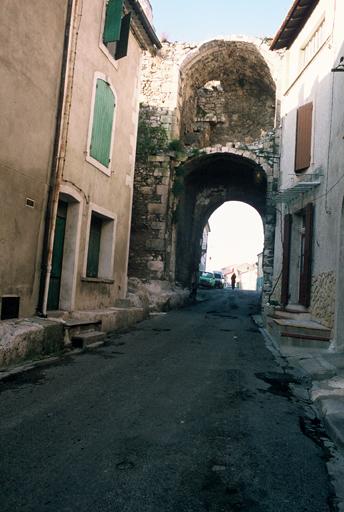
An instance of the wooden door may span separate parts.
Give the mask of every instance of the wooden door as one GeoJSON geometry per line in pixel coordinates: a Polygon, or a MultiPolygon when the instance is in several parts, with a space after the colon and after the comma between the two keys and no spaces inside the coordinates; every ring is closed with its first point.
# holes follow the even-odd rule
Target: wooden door
{"type": "Polygon", "coordinates": [[[52,268],[50,279],[48,298],[48,310],[55,310],[59,308],[59,302],[62,270],[63,256],[65,233],[67,213],[68,203],[59,200],[56,223],[54,243],[53,249],[52,268]]]}
{"type": "Polygon", "coordinates": [[[303,221],[303,228],[301,236],[300,272],[299,302],[302,306],[309,307],[311,298],[312,265],[313,232],[313,226],[314,208],[312,203],[309,203],[304,210],[303,221]]]}
{"type": "Polygon", "coordinates": [[[291,239],[292,217],[291,213],[284,216],[284,225],[283,248],[282,275],[281,300],[282,306],[287,306],[289,299],[289,283],[290,261],[291,239]]]}

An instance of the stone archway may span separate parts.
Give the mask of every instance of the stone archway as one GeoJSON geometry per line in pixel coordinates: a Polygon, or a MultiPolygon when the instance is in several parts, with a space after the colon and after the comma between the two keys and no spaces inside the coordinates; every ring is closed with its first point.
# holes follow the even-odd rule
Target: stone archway
{"type": "Polygon", "coordinates": [[[242,40],[214,40],[203,44],[195,50],[191,51],[183,60],[180,65],[181,82],[179,92],[180,118],[180,138],[186,146],[197,147],[212,146],[216,144],[224,145],[230,142],[252,143],[262,137],[273,128],[275,112],[275,86],[268,63],[263,56],[261,47],[253,42],[242,40]]]}
{"type": "Polygon", "coordinates": [[[271,228],[274,223],[274,215],[267,215],[267,204],[268,184],[267,175],[263,168],[251,159],[230,153],[213,153],[193,159],[183,165],[184,174],[183,183],[183,191],[179,199],[178,213],[176,225],[176,280],[185,286],[189,285],[192,274],[198,267],[201,249],[200,242],[204,226],[213,212],[226,201],[241,201],[255,208],[261,216],[265,229],[266,239],[264,248],[273,251],[273,238],[271,238],[271,228]]]}
{"type": "Polygon", "coordinates": [[[277,148],[274,130],[275,104],[275,84],[273,78],[273,65],[264,41],[229,38],[216,40],[199,45],[188,45],[184,43],[164,44],[161,53],[154,58],[147,57],[144,64],[141,116],[155,130],[165,129],[169,140],[177,139],[177,147],[158,150],[144,161],[137,161],[134,188],[133,217],[129,265],[129,275],[146,280],[176,280],[187,286],[190,279],[190,270],[197,256],[197,248],[202,226],[213,211],[225,201],[233,199],[245,202],[257,209],[263,219],[265,231],[264,267],[265,273],[265,292],[269,291],[271,284],[275,213],[273,197],[277,179],[277,148]],[[183,242],[188,244],[189,250],[182,254],[183,242]]]}

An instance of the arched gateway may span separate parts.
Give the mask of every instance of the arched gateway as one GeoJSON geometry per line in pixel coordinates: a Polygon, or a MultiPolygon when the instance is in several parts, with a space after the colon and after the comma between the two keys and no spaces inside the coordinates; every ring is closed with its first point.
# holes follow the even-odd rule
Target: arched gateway
{"type": "Polygon", "coordinates": [[[276,146],[274,130],[275,102],[274,63],[266,45],[260,40],[234,39],[215,40],[196,46],[178,43],[166,43],[158,56],[146,59],[144,65],[143,93],[141,107],[141,130],[148,141],[139,137],[139,143],[154,148],[142,158],[138,155],[135,179],[132,232],[128,275],[146,279],[159,279],[179,282],[187,286],[199,262],[203,227],[212,213],[226,201],[235,200],[244,202],[254,207],[263,218],[265,237],[264,258],[265,292],[269,292],[271,286],[275,215],[273,196],[276,185],[276,146]],[[163,129],[172,143],[166,150],[159,142],[163,129]]]}

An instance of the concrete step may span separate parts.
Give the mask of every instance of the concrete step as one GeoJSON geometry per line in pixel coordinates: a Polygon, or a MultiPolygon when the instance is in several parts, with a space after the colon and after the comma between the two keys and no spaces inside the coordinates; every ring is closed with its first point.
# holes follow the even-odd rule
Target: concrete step
{"type": "Polygon", "coordinates": [[[305,320],[311,320],[311,314],[307,312],[305,313],[296,313],[287,311],[279,310],[275,310],[274,314],[274,318],[286,319],[305,320]]]}
{"type": "Polygon", "coordinates": [[[88,346],[94,346],[105,339],[106,335],[106,333],[101,331],[87,331],[73,336],[71,339],[73,347],[78,348],[84,348],[88,346]]]}
{"type": "Polygon", "coordinates": [[[276,341],[282,345],[289,346],[313,348],[328,348],[331,338],[331,330],[317,322],[310,320],[283,318],[277,318],[269,317],[267,320],[267,324],[270,334],[275,337],[276,341]]]}
{"type": "Polygon", "coordinates": [[[285,307],[285,311],[292,313],[308,313],[308,308],[305,307],[305,306],[298,304],[289,304],[285,307]]]}
{"type": "Polygon", "coordinates": [[[80,328],[92,326],[99,325],[101,324],[101,320],[91,320],[73,319],[69,319],[65,322],[65,326],[70,329],[73,328],[80,327],[80,328]]]}
{"type": "Polygon", "coordinates": [[[101,328],[101,320],[77,319],[69,319],[64,323],[65,331],[65,344],[68,345],[72,342],[73,338],[78,335],[81,335],[87,332],[99,332],[101,328]]]}
{"type": "Polygon", "coordinates": [[[281,332],[292,333],[296,333],[301,335],[321,337],[326,339],[330,339],[331,335],[331,330],[317,322],[311,320],[279,319],[274,319],[274,322],[281,328],[281,332]]]}

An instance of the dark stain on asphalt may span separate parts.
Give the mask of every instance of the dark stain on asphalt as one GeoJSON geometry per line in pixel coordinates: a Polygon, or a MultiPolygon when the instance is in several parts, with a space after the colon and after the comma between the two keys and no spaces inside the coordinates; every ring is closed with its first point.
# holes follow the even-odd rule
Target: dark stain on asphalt
{"type": "Polygon", "coordinates": [[[210,469],[205,478],[202,488],[203,499],[204,499],[205,510],[209,512],[213,510],[238,512],[242,511],[254,510],[254,507],[258,504],[256,501],[249,499],[243,489],[241,484],[234,482],[227,486],[220,476],[222,473],[210,469]]]}
{"type": "Polygon", "coordinates": [[[323,448],[327,455],[330,455],[328,460],[332,457],[329,450],[324,447],[324,441],[328,439],[327,435],[320,419],[316,417],[312,418],[304,416],[299,416],[299,422],[300,428],[304,435],[308,437],[319,446],[323,448]]]}
{"type": "Polygon", "coordinates": [[[117,469],[122,470],[120,471],[125,471],[133,469],[135,466],[135,465],[132,461],[128,459],[125,459],[120,462],[116,464],[117,469]]]}
{"type": "Polygon", "coordinates": [[[206,312],[206,315],[210,315],[222,318],[235,319],[236,319],[239,317],[228,314],[227,314],[213,310],[211,311],[206,312]]]}
{"type": "Polygon", "coordinates": [[[15,373],[8,375],[4,377],[0,380],[0,393],[10,390],[15,390],[24,387],[40,385],[43,385],[46,379],[46,374],[44,370],[47,368],[51,368],[64,367],[75,363],[72,357],[67,355],[68,356],[62,356],[61,359],[52,361],[52,362],[42,360],[44,366],[42,365],[37,367],[25,369],[19,373],[15,373]]]}
{"type": "Polygon", "coordinates": [[[279,373],[272,372],[268,373],[256,373],[255,376],[260,380],[262,380],[271,386],[266,390],[258,390],[263,393],[270,393],[287,398],[289,401],[293,395],[289,385],[292,383],[298,383],[298,381],[295,377],[288,373],[279,373]]]}
{"type": "Polygon", "coordinates": [[[45,379],[45,375],[44,371],[40,368],[36,368],[21,373],[15,374],[10,375],[2,379],[0,383],[0,392],[10,390],[14,390],[23,387],[43,384],[45,379]]]}

